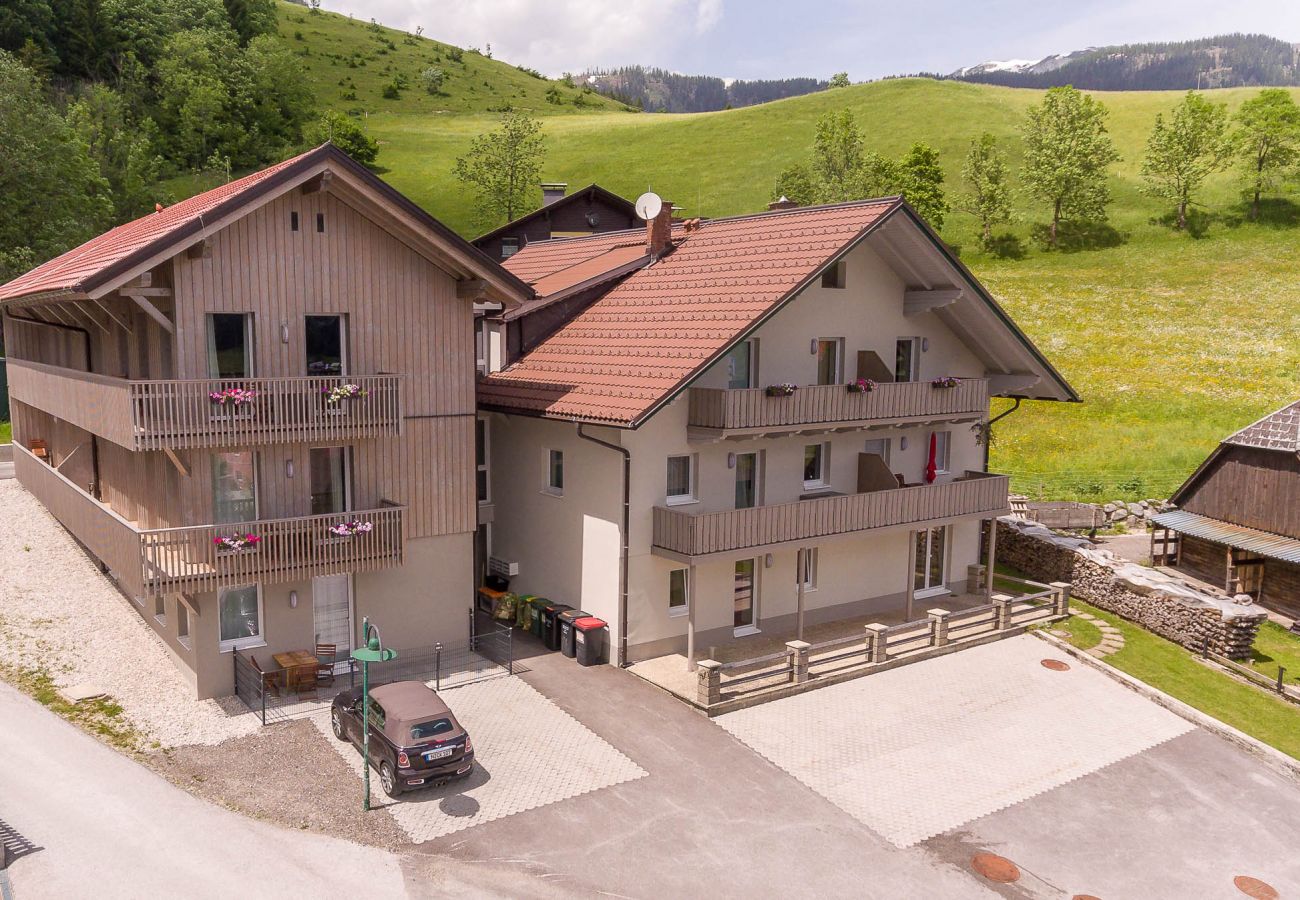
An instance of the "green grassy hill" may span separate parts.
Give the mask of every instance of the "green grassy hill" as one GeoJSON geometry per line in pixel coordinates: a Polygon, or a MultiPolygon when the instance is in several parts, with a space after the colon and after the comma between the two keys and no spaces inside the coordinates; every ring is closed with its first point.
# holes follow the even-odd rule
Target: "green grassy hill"
{"type": "MultiPolygon", "coordinates": [[[[1024,242],[1027,254],[1019,260],[994,259],[976,252],[976,223],[953,211],[942,232],[1082,394],[1085,405],[1029,403],[1000,426],[992,466],[1015,474],[1018,488],[1055,497],[1166,496],[1224,434],[1300,395],[1300,227],[1300,209],[1284,201],[1273,206],[1269,224],[1245,224],[1231,174],[1218,175],[1200,199],[1206,204],[1200,237],[1174,233],[1159,220],[1167,208],[1140,192],[1141,157],[1155,114],[1176,104],[1179,92],[1097,93],[1111,111],[1110,129],[1123,160],[1112,169],[1114,247],[1050,254],[1032,245],[1029,232],[1047,213],[1022,196],[1016,198],[1017,221],[1007,230],[1024,242]]],[[[381,32],[393,51],[362,23],[285,4],[282,30],[291,43],[301,43],[325,104],[366,111],[369,130],[380,140],[383,177],[463,234],[476,234],[469,196],[451,176],[453,161],[476,135],[494,126],[494,109],[507,102],[542,115],[550,147],[542,177],[577,185],[595,181],[629,197],[651,188],[697,215],[714,216],[763,209],[778,171],[807,155],[817,117],[844,106],[854,110],[872,149],[897,157],[914,141],[927,141],[941,152],[951,194],[959,192],[961,160],[971,138],[986,129],[997,135],[1018,168],[1020,120],[1042,92],[922,79],[902,79],[859,85],[737,110],[687,115],[632,114],[598,97],[599,107],[555,106],[544,99],[548,84],[507,64],[465,52],[462,68],[445,66],[447,46],[425,40],[404,44],[402,32],[381,32]],[[445,98],[419,91],[414,75],[427,63],[452,71],[445,98]],[[413,83],[400,100],[383,100],[382,88],[400,68],[413,83]],[[365,67],[350,68],[345,60],[361,47],[369,49],[365,67]]],[[[1212,98],[1236,108],[1253,89],[1211,91],[1212,98]]]]}

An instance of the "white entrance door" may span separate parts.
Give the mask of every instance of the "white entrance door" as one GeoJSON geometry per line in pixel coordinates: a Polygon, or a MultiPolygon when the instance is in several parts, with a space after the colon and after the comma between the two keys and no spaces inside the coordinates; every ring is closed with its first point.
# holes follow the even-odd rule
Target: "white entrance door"
{"type": "Polygon", "coordinates": [[[947,526],[941,526],[916,532],[916,558],[914,574],[914,597],[923,598],[947,593],[946,583],[946,568],[947,526]]]}
{"type": "Polygon", "coordinates": [[[337,661],[346,660],[352,648],[353,627],[352,622],[352,576],[348,574],[313,578],[313,601],[314,627],[317,643],[337,645],[337,661]]]}

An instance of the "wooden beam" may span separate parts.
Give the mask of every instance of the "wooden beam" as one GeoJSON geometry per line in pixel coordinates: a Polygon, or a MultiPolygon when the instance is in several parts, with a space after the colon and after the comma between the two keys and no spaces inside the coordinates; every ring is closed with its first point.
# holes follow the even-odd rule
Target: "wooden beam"
{"type": "Polygon", "coordinates": [[[128,333],[133,333],[133,329],[130,324],[117,316],[111,309],[98,299],[90,300],[102,310],[115,322],[128,333]]]}
{"type": "Polygon", "coordinates": [[[487,282],[482,279],[463,279],[458,281],[457,286],[457,295],[458,299],[477,300],[483,296],[487,288],[487,282]]]}
{"type": "Polygon", "coordinates": [[[909,289],[904,291],[904,316],[912,316],[924,312],[953,304],[963,296],[963,290],[959,288],[942,288],[944,289],[921,290],[909,289]]]}
{"type": "Polygon", "coordinates": [[[121,289],[120,292],[129,296],[138,297],[172,297],[172,290],[168,287],[128,287],[121,289]]]}
{"type": "Polygon", "coordinates": [[[1010,374],[997,373],[988,375],[990,395],[998,395],[1010,392],[1027,390],[1041,382],[1041,376],[1029,373],[1014,373],[1010,374]]]}
{"type": "Polygon", "coordinates": [[[301,193],[305,195],[327,190],[332,180],[332,174],[328,169],[314,177],[303,183],[301,187],[301,193]]]}
{"type": "Polygon", "coordinates": [[[74,304],[67,305],[67,310],[72,314],[79,316],[88,321],[101,330],[106,333],[110,333],[109,328],[102,323],[96,318],[90,315],[88,311],[74,304]]]}
{"type": "Polygon", "coordinates": [[[191,474],[189,468],[176,452],[169,447],[164,447],[164,454],[183,477],[189,478],[191,474]]]}
{"type": "Polygon", "coordinates": [[[131,294],[123,290],[123,295],[128,297],[132,300],[157,323],[169,333],[174,335],[175,329],[173,324],[146,296],[135,293],[133,288],[131,294]]]}

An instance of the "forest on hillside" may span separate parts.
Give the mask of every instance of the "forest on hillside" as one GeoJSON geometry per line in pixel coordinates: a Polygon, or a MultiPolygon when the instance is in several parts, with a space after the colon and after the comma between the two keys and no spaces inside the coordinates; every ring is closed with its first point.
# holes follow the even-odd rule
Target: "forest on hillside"
{"type": "Polygon", "coordinates": [[[648,68],[638,65],[606,70],[591,70],[579,77],[598,92],[631,106],[650,112],[705,112],[754,105],[788,97],[812,93],[827,88],[827,82],[808,77],[732,81],[729,85],[723,78],[700,75],[685,75],[658,68],[648,68]]]}

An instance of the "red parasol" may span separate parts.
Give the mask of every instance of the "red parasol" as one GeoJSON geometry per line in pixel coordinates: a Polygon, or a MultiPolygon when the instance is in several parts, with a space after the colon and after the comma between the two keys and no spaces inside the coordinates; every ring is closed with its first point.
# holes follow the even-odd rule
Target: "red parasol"
{"type": "Polygon", "coordinates": [[[925,480],[927,484],[935,481],[937,470],[937,434],[932,432],[930,436],[928,459],[925,470],[925,480]]]}

